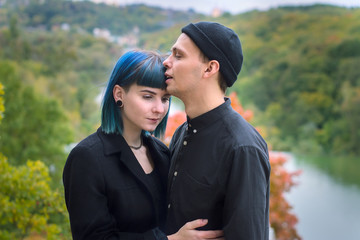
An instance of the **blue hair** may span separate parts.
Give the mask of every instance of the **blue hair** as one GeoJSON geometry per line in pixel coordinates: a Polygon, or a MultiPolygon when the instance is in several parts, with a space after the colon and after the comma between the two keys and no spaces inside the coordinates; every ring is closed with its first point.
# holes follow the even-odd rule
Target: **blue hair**
{"type": "MultiPolygon", "coordinates": [[[[105,92],[102,104],[101,121],[102,131],[108,134],[122,134],[123,130],[123,123],[120,108],[117,106],[113,97],[113,89],[115,85],[119,85],[128,91],[131,85],[134,84],[155,88],[166,89],[165,78],[164,71],[165,73],[165,68],[162,63],[164,61],[164,57],[155,52],[147,51],[129,51],[119,58],[112,71],[105,92]]],[[[169,111],[168,111],[153,133],[149,133],[143,130],[143,134],[154,134],[157,137],[163,137],[166,127],[169,111]]],[[[169,103],[169,108],[170,110],[170,101],[169,103]]]]}

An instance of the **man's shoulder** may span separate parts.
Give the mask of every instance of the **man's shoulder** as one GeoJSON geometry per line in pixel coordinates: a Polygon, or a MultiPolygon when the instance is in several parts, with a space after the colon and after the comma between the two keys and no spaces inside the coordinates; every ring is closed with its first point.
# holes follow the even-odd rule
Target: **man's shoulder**
{"type": "Polygon", "coordinates": [[[175,131],[173,135],[172,139],[176,139],[180,137],[181,135],[185,133],[187,125],[187,122],[185,122],[179,126],[175,131]]]}
{"type": "Polygon", "coordinates": [[[223,123],[225,134],[229,136],[227,139],[232,144],[230,144],[232,148],[237,148],[243,146],[252,147],[256,147],[263,150],[267,151],[267,146],[266,142],[257,129],[248,122],[237,112],[233,111],[223,118],[223,123]]]}

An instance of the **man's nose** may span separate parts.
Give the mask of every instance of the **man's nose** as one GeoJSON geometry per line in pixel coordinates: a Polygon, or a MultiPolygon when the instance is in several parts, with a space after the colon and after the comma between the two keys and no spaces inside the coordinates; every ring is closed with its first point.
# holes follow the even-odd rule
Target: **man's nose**
{"type": "Polygon", "coordinates": [[[172,56],[170,56],[163,61],[163,66],[166,68],[170,68],[170,57],[172,56]]]}

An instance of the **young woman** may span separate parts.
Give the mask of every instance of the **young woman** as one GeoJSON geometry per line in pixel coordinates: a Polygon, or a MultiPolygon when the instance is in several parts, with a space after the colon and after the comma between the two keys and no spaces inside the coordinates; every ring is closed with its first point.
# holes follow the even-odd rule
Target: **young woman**
{"type": "MultiPolygon", "coordinates": [[[[70,153],[64,168],[63,177],[66,204],[69,214],[73,240],[128,239],[167,239],[166,235],[160,230],[164,224],[166,212],[166,188],[169,163],[169,151],[165,145],[155,137],[160,137],[165,131],[170,101],[170,96],[166,90],[163,62],[163,58],[158,53],[143,51],[129,51],[118,60],[111,74],[102,104],[101,126],[97,131],[80,142],[70,153]]],[[[222,231],[196,231],[195,228],[205,225],[207,221],[197,220],[186,224],[174,235],[169,236],[169,239],[200,239],[215,238],[220,235],[222,231]]]]}

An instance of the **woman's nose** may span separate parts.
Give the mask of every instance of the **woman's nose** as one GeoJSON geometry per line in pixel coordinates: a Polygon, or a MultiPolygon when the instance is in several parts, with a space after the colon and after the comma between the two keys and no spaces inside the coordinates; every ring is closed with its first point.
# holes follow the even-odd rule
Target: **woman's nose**
{"type": "Polygon", "coordinates": [[[165,112],[166,105],[165,107],[164,103],[160,100],[158,101],[156,101],[155,106],[154,104],[152,111],[153,109],[153,112],[162,114],[163,113],[165,112]]]}

